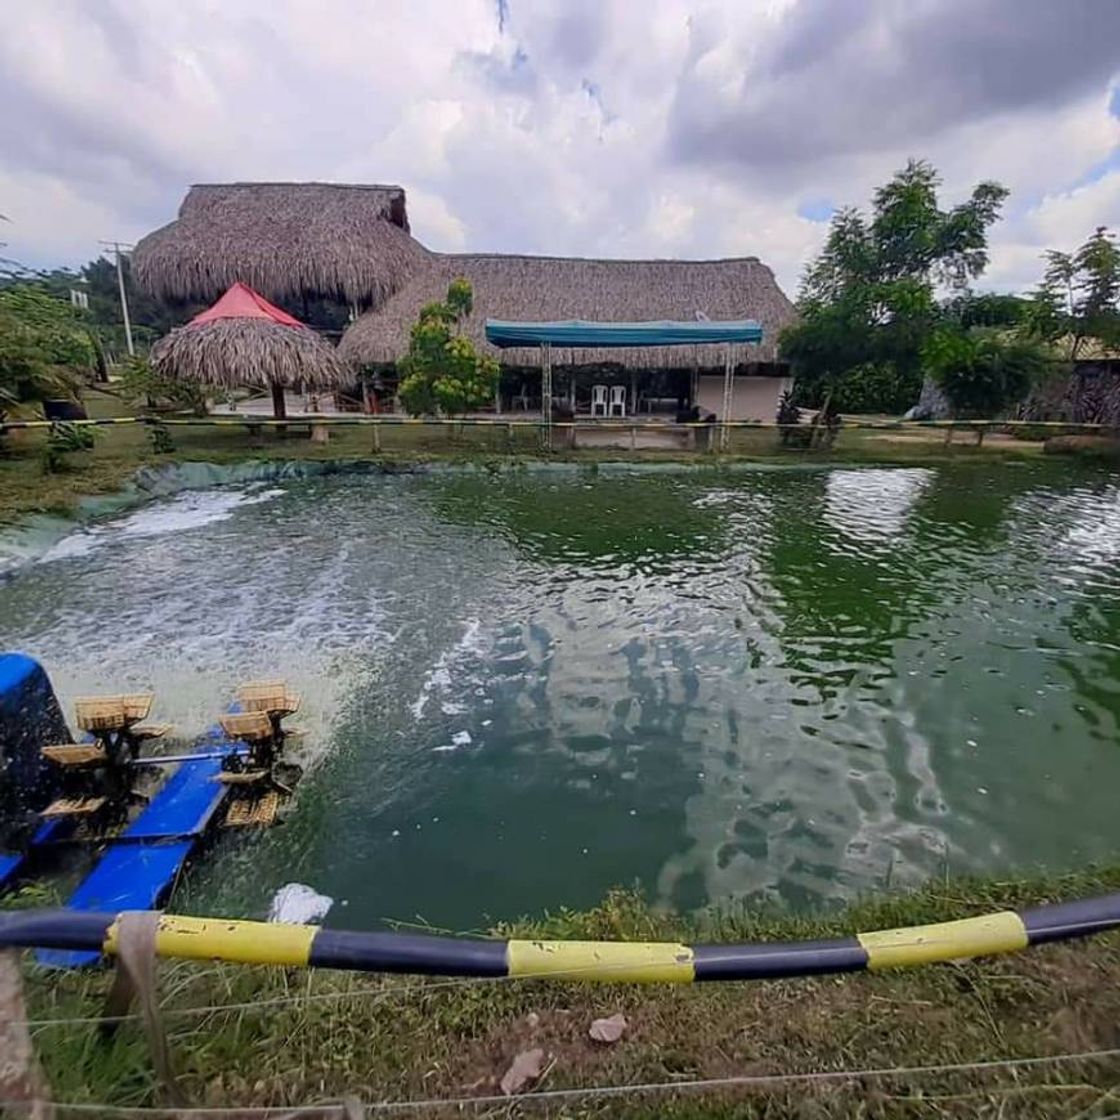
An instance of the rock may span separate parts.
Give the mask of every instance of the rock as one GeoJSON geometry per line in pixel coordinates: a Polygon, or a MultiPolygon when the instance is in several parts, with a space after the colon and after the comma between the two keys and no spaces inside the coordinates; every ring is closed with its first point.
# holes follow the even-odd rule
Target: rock
{"type": "Polygon", "coordinates": [[[545,1066],[545,1052],[540,1047],[518,1054],[501,1080],[500,1087],[503,1094],[510,1096],[520,1092],[528,1085],[540,1078],[545,1066]]]}
{"type": "Polygon", "coordinates": [[[922,385],[919,400],[914,406],[905,413],[903,419],[910,420],[931,420],[946,419],[951,416],[951,407],[946,396],[937,384],[931,378],[925,377],[922,385]]]}
{"type": "Polygon", "coordinates": [[[622,1013],[618,1013],[608,1018],[594,1020],[589,1030],[589,1035],[592,1040],[608,1044],[613,1044],[621,1038],[628,1025],[626,1018],[622,1013]]]}

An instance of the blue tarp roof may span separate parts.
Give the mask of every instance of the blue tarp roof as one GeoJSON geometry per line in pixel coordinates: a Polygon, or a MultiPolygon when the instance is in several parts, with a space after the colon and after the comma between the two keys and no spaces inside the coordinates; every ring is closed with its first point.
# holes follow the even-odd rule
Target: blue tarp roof
{"type": "Polygon", "coordinates": [[[703,321],[601,322],[574,320],[550,322],[513,322],[487,319],[485,327],[487,341],[498,347],[535,347],[547,342],[558,346],[581,347],[625,347],[737,342],[759,342],[762,338],[762,327],[754,320],[703,321]]]}

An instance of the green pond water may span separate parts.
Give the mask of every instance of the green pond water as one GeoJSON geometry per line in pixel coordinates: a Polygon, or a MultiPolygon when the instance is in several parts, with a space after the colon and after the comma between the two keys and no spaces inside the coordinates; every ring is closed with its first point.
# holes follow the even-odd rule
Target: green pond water
{"type": "Polygon", "coordinates": [[[653,901],[683,909],[745,897],[812,906],[943,872],[1073,867],[1120,850],[1120,485],[1116,477],[1046,463],[1004,468],[575,471],[341,477],[181,494],[74,534],[0,588],[0,648],[23,649],[44,661],[65,703],[80,692],[154,686],[157,716],[201,733],[245,677],[285,675],[304,698],[306,776],[287,824],[259,835],[221,835],[187,876],[178,908],[261,916],[278,887],[298,880],[335,899],[329,922],[357,926],[395,917],[463,930],[528,911],[596,903],[610,886],[639,884],[653,901]]]}

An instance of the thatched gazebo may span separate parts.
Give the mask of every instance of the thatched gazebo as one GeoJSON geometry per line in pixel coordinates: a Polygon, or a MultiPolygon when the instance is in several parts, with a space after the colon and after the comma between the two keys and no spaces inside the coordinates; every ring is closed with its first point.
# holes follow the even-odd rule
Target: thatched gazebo
{"type": "Polygon", "coordinates": [[[336,389],[352,378],[333,347],[312,330],[243,283],[236,281],[212,307],[201,313],[184,326],[173,330],[151,348],[151,365],[161,375],[215,386],[259,386],[271,389],[275,418],[286,418],[285,389],[301,385],[309,389],[336,389]]]}

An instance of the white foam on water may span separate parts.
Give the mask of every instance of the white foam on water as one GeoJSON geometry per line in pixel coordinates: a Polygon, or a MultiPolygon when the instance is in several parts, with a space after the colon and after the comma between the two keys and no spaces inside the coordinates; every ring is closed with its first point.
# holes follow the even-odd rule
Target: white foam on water
{"type": "Polygon", "coordinates": [[[284,493],[282,489],[272,489],[254,493],[239,491],[209,491],[187,492],[167,502],[141,509],[117,525],[114,531],[125,536],[152,536],[192,529],[230,518],[238,508],[262,503],[284,493]]]}
{"type": "Polygon", "coordinates": [[[289,883],[278,890],[272,900],[267,921],[296,924],[309,924],[320,920],[326,916],[334,902],[334,898],[319,893],[309,886],[299,883],[289,883]]]}
{"type": "MultiPolygon", "coordinates": [[[[481,629],[481,622],[477,619],[469,619],[465,624],[465,630],[459,641],[450,649],[443,652],[425,678],[419,694],[411,707],[412,716],[417,720],[421,719],[433,692],[444,691],[451,687],[452,681],[452,669],[458,661],[468,654],[482,652],[482,647],[479,636],[481,629]]],[[[452,711],[447,714],[459,714],[452,711]]]]}
{"type": "Polygon", "coordinates": [[[46,551],[40,558],[40,563],[89,555],[104,539],[102,534],[91,530],[79,530],[61,539],[46,551]]]}
{"type": "Polygon", "coordinates": [[[453,733],[450,743],[433,748],[433,753],[442,753],[455,751],[462,747],[469,745],[474,741],[469,731],[464,730],[453,733]]]}
{"type": "Polygon", "coordinates": [[[144,507],[123,518],[99,525],[94,528],[77,530],[56,543],[43,555],[40,563],[89,555],[95,549],[118,538],[150,537],[196,529],[232,517],[237,509],[266,502],[285,493],[283,489],[273,488],[259,491],[233,490],[188,491],[168,500],[144,507]]]}

